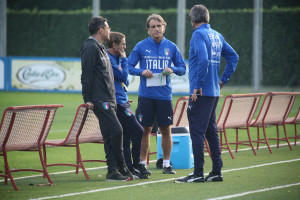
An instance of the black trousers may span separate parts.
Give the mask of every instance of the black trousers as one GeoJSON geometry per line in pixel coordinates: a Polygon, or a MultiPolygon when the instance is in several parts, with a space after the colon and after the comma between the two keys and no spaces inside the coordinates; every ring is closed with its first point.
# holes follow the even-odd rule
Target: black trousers
{"type": "Polygon", "coordinates": [[[107,160],[108,172],[111,172],[125,165],[125,161],[123,151],[123,132],[122,127],[117,117],[116,112],[116,104],[109,102],[94,102],[94,110],[93,110],[99,121],[101,132],[103,136],[104,144],[104,148],[107,160]]]}
{"type": "Polygon", "coordinates": [[[137,165],[140,161],[140,156],[141,144],[143,133],[143,129],[142,127],[137,120],[133,112],[130,108],[130,104],[128,102],[123,104],[118,104],[117,109],[117,116],[122,126],[123,130],[123,145],[125,161],[128,167],[130,168],[133,166],[137,165]],[[132,148],[130,148],[130,144],[132,144],[132,148]],[[132,160],[131,158],[132,155],[132,160]]]}

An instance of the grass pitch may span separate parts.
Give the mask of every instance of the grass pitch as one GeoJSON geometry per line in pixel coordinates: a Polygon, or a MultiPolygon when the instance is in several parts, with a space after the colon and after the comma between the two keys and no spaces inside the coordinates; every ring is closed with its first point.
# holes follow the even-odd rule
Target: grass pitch
{"type": "MultiPolygon", "coordinates": [[[[161,170],[155,168],[155,162],[150,163],[149,168],[153,173],[149,180],[138,180],[127,182],[105,182],[106,167],[104,163],[84,163],[91,180],[87,181],[81,171],[77,176],[72,167],[50,167],[48,170],[55,186],[37,186],[48,182],[39,173],[27,172],[12,173],[20,192],[15,192],[10,182],[6,186],[0,177],[0,199],[104,199],[117,200],[122,199],[299,199],[300,193],[300,144],[293,146],[293,152],[282,142],[280,148],[272,147],[273,155],[263,145],[257,152],[258,156],[254,156],[252,151],[248,147],[240,146],[238,153],[234,153],[235,157],[234,161],[226,151],[222,156],[224,165],[223,170],[224,181],[220,183],[195,183],[177,184],[173,181],[180,177],[188,175],[194,169],[176,169],[177,175],[164,175],[161,170]]],[[[64,104],[63,108],[58,108],[52,127],[48,136],[49,139],[61,139],[65,137],[72,124],[78,105],[83,103],[81,94],[47,93],[13,92],[0,92],[0,110],[1,118],[5,108],[11,106],[45,104],[64,104]]],[[[8,152],[10,168],[41,168],[37,152],[8,152]]],[[[61,148],[47,148],[47,157],[49,162],[75,162],[75,148],[61,148]]],[[[81,144],[81,152],[84,159],[104,158],[103,145],[97,144],[81,144]]],[[[209,173],[211,169],[211,161],[209,156],[205,156],[205,173],[209,173]]],[[[295,116],[300,104],[300,99],[297,98],[290,116],[295,116]]],[[[137,95],[130,95],[129,99],[133,101],[131,110],[135,110],[137,103],[137,95]]],[[[270,137],[275,136],[275,127],[268,127],[267,132],[270,137]]],[[[224,99],[220,98],[217,110],[217,116],[219,115],[224,99]]],[[[151,137],[151,150],[156,148],[155,137],[151,137]]],[[[233,141],[235,136],[233,131],[228,134],[228,140],[233,141]]],[[[291,137],[294,133],[294,129],[289,124],[288,132],[291,137]]],[[[0,171],[4,171],[4,164],[1,156],[0,165],[0,171]]],[[[228,92],[223,91],[224,98],[227,94],[242,93],[233,91],[228,92]]],[[[251,128],[252,137],[256,138],[256,130],[251,128]]],[[[180,96],[173,96],[173,106],[180,96]]],[[[156,155],[152,155],[150,159],[156,161],[156,155]]],[[[241,136],[247,136],[241,131],[241,136]]],[[[275,141],[270,141],[273,146],[275,141]]]]}

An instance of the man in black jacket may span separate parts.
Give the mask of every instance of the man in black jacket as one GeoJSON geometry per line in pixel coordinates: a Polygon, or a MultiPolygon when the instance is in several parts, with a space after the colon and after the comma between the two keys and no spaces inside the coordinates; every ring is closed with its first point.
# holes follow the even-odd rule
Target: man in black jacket
{"type": "Polygon", "coordinates": [[[114,81],[114,77],[112,67],[110,61],[103,43],[109,40],[110,29],[107,22],[107,19],[102,17],[93,17],[87,26],[91,35],[84,43],[81,47],[80,51],[81,55],[82,74],[81,75],[82,93],[84,101],[95,114],[99,120],[100,127],[103,137],[108,169],[108,172],[106,176],[106,181],[115,180],[124,181],[129,180],[133,180],[133,176],[128,169],[125,163],[122,144],[122,127],[116,115],[116,102],[114,81]]]}

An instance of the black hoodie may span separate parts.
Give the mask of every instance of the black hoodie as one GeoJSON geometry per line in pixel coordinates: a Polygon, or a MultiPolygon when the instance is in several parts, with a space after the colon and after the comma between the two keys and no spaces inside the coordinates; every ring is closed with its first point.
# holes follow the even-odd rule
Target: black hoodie
{"type": "Polygon", "coordinates": [[[89,38],[84,43],[80,48],[82,72],[81,76],[82,92],[83,98],[85,103],[90,102],[109,102],[115,104],[116,102],[115,94],[114,77],[112,67],[104,45],[100,45],[95,39],[89,38]]]}

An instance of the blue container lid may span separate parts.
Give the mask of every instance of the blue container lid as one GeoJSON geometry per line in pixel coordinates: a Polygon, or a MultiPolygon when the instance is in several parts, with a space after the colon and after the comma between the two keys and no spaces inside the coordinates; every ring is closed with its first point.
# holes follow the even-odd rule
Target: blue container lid
{"type": "MultiPolygon", "coordinates": [[[[189,127],[172,127],[171,130],[172,135],[179,134],[189,134],[189,127]]],[[[160,130],[158,130],[157,134],[161,134],[160,130]]]]}
{"type": "Polygon", "coordinates": [[[189,127],[172,127],[171,130],[172,134],[176,134],[189,133],[189,127]]]}

